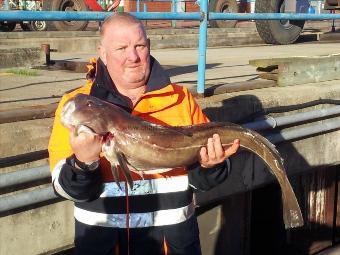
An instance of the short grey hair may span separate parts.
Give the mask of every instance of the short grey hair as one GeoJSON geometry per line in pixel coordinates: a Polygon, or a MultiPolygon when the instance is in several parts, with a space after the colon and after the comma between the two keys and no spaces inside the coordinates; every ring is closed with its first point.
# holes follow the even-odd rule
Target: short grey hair
{"type": "Polygon", "coordinates": [[[106,28],[107,26],[116,22],[123,22],[127,24],[138,24],[142,27],[146,37],[146,33],[144,25],[141,20],[138,19],[134,16],[128,13],[124,12],[116,12],[106,18],[105,19],[102,24],[100,28],[100,37],[102,38],[105,33],[106,28]]]}

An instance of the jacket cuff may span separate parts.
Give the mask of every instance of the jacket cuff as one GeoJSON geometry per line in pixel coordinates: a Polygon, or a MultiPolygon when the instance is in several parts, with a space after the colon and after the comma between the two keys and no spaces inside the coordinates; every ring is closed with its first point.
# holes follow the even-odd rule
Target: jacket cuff
{"type": "Polygon", "coordinates": [[[204,168],[198,164],[198,163],[188,167],[188,171],[189,185],[197,191],[205,191],[209,190],[219,184],[223,182],[228,176],[231,168],[229,159],[228,159],[223,162],[211,168],[204,168]]]}
{"type": "Polygon", "coordinates": [[[75,168],[74,161],[74,157],[73,155],[58,163],[52,173],[53,177],[53,184],[54,188],[57,193],[65,198],[73,201],[80,202],[92,200],[98,197],[101,191],[102,187],[101,175],[99,169],[92,171],[83,171],[79,169],[75,168]]]}

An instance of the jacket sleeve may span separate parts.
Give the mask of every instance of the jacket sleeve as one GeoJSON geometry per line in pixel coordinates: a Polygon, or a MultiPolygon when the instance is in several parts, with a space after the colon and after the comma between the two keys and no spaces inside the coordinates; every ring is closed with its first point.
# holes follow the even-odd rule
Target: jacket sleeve
{"type": "Polygon", "coordinates": [[[99,195],[101,187],[101,178],[99,169],[92,172],[87,172],[74,168],[73,152],[69,144],[69,131],[61,124],[60,117],[61,109],[70,96],[64,96],[61,100],[56,110],[54,122],[48,146],[50,169],[52,173],[52,184],[55,191],[58,195],[70,200],[79,202],[93,199],[99,195]]]}
{"type": "Polygon", "coordinates": [[[196,164],[189,167],[188,168],[188,172],[189,184],[194,190],[199,192],[202,191],[207,191],[219,184],[221,184],[228,176],[230,172],[230,160],[228,159],[220,164],[219,164],[212,168],[204,168],[199,165],[201,164],[196,164]]]}
{"type": "MultiPolygon", "coordinates": [[[[219,164],[212,168],[205,168],[201,167],[199,163],[192,165],[188,167],[188,172],[189,184],[194,190],[199,191],[206,191],[210,189],[223,182],[228,176],[231,169],[230,162],[229,158],[226,161],[219,164]]],[[[205,115],[192,95],[188,91],[188,98],[190,106],[191,112],[192,124],[200,124],[209,122],[209,119],[205,115]]]]}

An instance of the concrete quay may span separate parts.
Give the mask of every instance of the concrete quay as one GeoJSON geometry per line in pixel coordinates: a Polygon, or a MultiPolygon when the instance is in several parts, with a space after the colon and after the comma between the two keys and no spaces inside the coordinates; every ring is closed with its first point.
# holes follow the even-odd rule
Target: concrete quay
{"type": "MultiPolygon", "coordinates": [[[[213,201],[222,203],[199,216],[203,254],[215,254],[219,236],[224,227],[223,223],[234,227],[228,232],[233,238],[227,241],[225,253],[236,254],[237,247],[245,247],[245,239],[239,228],[231,234],[231,230],[236,228],[234,222],[235,214],[250,217],[235,197],[244,192],[274,181],[272,177],[260,161],[245,153],[241,153],[234,159],[234,169],[226,182],[206,193],[198,194],[197,201],[203,206],[213,201]],[[226,204],[230,209],[228,215],[224,215],[226,204]],[[232,199],[228,203],[225,199],[232,199]]],[[[56,203],[40,205],[0,218],[0,254],[21,254],[24,250],[26,255],[53,254],[58,250],[73,245],[73,226],[72,203],[64,201],[56,203]]],[[[245,120],[253,120],[253,114],[264,109],[285,107],[299,105],[318,100],[340,100],[340,80],[286,87],[274,87],[215,95],[197,100],[207,115],[214,121],[229,121],[238,123],[245,120]]],[[[250,80],[258,80],[256,69],[248,64],[249,59],[325,55],[339,53],[340,42],[304,43],[281,46],[263,45],[236,47],[212,47],[207,50],[206,86],[210,87],[250,80]]],[[[7,73],[5,69],[0,69],[0,110],[10,109],[57,102],[62,94],[71,89],[81,86],[84,82],[84,74],[59,70],[55,71],[37,70],[38,76],[20,76],[7,73]]],[[[328,166],[338,166],[340,161],[340,130],[303,139],[279,144],[277,148],[285,159],[288,174],[294,181],[294,176],[328,166]]],[[[30,120],[12,123],[0,124],[1,147],[0,158],[8,157],[29,152],[46,149],[53,119],[30,120]]],[[[197,66],[198,52],[195,47],[184,49],[153,49],[152,53],[167,70],[173,81],[194,90],[197,83],[197,66]]],[[[96,55],[95,48],[87,53],[77,52],[61,52],[51,53],[52,60],[70,60],[85,61],[96,55]]],[[[10,168],[1,168],[0,172],[9,172],[27,167],[47,164],[46,159],[30,164],[20,165],[10,168]]],[[[331,107],[329,103],[274,115],[279,116],[316,109],[331,107]]],[[[25,192],[26,189],[15,192],[25,192]]],[[[293,183],[295,189],[297,184],[293,183]]]]}
{"type": "MultiPolygon", "coordinates": [[[[98,28],[93,25],[86,31],[64,31],[24,32],[20,31],[10,32],[0,32],[0,54],[4,60],[0,64],[0,68],[16,66],[27,66],[32,63],[44,63],[44,56],[38,52],[42,44],[50,44],[51,49],[60,53],[67,53],[80,52],[85,53],[95,51],[99,41],[99,35],[98,28]]],[[[184,27],[180,25],[176,28],[147,26],[147,31],[151,44],[151,49],[188,48],[194,48],[198,47],[199,30],[196,23],[193,27],[184,27]]],[[[208,31],[207,43],[208,47],[219,47],[249,45],[263,45],[263,41],[259,36],[254,22],[238,22],[235,28],[209,28],[208,31]]],[[[298,42],[311,41],[335,41],[340,40],[339,26],[339,22],[336,20],[336,32],[331,33],[331,21],[313,22],[306,22],[305,28],[298,42]]]]}

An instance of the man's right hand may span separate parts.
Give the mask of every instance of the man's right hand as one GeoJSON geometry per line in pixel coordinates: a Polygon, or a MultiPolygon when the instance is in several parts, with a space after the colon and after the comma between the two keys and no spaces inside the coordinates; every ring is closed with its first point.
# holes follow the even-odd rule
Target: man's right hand
{"type": "Polygon", "coordinates": [[[70,145],[77,159],[82,162],[86,163],[93,162],[99,160],[101,149],[102,151],[103,137],[94,133],[87,132],[83,131],[77,133],[74,128],[71,128],[70,131],[70,138],[69,136],[70,145]]]}

